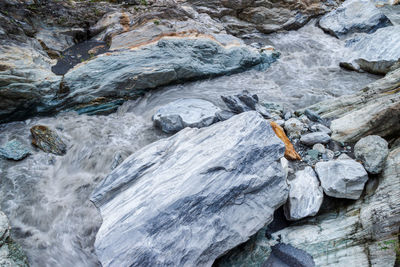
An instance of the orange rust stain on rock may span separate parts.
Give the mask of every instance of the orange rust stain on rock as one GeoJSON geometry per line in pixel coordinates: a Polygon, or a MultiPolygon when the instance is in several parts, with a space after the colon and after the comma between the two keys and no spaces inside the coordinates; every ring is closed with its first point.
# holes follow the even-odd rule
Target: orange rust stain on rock
{"type": "Polygon", "coordinates": [[[291,160],[301,160],[301,159],[300,155],[296,152],[294,147],[286,135],[282,127],[280,126],[275,122],[271,121],[270,124],[272,128],[278,137],[284,142],[285,146],[285,153],[284,155],[286,159],[291,160]]]}
{"type": "Polygon", "coordinates": [[[119,21],[120,23],[123,27],[124,32],[129,31],[130,27],[130,21],[129,17],[126,13],[122,13],[121,18],[120,16],[120,21],[119,21]]]}

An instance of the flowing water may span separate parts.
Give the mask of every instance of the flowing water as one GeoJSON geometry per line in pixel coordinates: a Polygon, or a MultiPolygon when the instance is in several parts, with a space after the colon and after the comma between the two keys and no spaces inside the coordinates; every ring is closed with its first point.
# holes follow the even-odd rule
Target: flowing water
{"type": "Polygon", "coordinates": [[[30,139],[29,128],[37,124],[46,125],[56,130],[69,146],[65,156],[53,156],[32,147],[32,155],[19,162],[6,161],[0,158],[1,208],[9,217],[12,228],[12,236],[20,243],[27,254],[32,266],[99,266],[93,246],[96,233],[101,224],[101,218],[93,204],[89,200],[90,194],[96,184],[109,173],[117,158],[123,159],[133,152],[148,144],[166,136],[152,127],[151,116],[159,106],[179,98],[194,97],[207,99],[221,106],[220,96],[237,93],[244,89],[259,95],[260,100],[280,102],[293,109],[306,106],[325,99],[352,93],[378,78],[377,76],[346,71],[339,68],[338,64],[345,51],[342,42],[325,34],[311,23],[300,30],[266,36],[262,41],[274,45],[282,54],[281,58],[267,70],[262,72],[252,70],[244,73],[207,80],[166,87],[149,93],[140,100],[127,102],[115,113],[108,116],[90,116],[65,113],[55,117],[30,119],[26,121],[0,125],[0,145],[15,138],[29,145],[30,139]]]}

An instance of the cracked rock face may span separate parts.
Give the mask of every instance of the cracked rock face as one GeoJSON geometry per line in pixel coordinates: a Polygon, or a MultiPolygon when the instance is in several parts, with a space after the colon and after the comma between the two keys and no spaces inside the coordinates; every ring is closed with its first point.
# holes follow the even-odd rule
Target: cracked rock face
{"type": "Polygon", "coordinates": [[[315,170],[321,182],[321,185],[327,195],[338,198],[358,199],[363,191],[365,183],[368,179],[368,175],[367,173],[361,164],[350,158],[345,158],[324,162],[318,162],[315,166],[315,170]]]}
{"type": "Polygon", "coordinates": [[[150,144],[129,157],[110,174],[94,191],[91,198],[100,211],[103,218],[103,223],[97,235],[95,244],[96,252],[103,266],[211,266],[216,258],[246,240],[265,225],[272,221],[273,212],[286,201],[288,192],[285,175],[280,162],[285,150],[284,144],[276,136],[268,122],[255,112],[246,112],[203,129],[194,129],[186,128],[173,136],[150,144]]]}
{"type": "Polygon", "coordinates": [[[154,114],[153,118],[154,124],[158,127],[163,131],[167,133],[174,133],[179,131],[186,127],[196,128],[200,128],[208,126],[219,120],[217,119],[217,113],[221,111],[218,107],[211,103],[211,102],[200,99],[179,99],[168,104],[162,107],[154,114]]]}

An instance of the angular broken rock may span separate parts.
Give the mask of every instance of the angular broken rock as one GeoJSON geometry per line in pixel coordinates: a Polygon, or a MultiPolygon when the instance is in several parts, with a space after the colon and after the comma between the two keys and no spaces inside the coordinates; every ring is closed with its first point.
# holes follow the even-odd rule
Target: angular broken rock
{"type": "Polygon", "coordinates": [[[297,153],[293,145],[288,138],[285,133],[282,127],[277,124],[276,122],[272,121],[270,121],[270,124],[277,136],[284,142],[285,146],[285,158],[287,158],[289,160],[301,160],[301,156],[297,153]]]}
{"type": "Polygon", "coordinates": [[[36,125],[31,128],[30,131],[32,135],[32,144],[36,146],[45,152],[50,153],[52,153],[56,155],[64,155],[66,152],[66,146],[65,144],[58,135],[57,133],[46,126],[40,125],[36,125]]]}
{"type": "Polygon", "coordinates": [[[210,125],[218,121],[217,112],[221,111],[220,109],[210,102],[205,100],[199,99],[179,99],[162,107],[157,111],[153,117],[154,124],[158,127],[163,131],[167,133],[174,133],[179,131],[186,127],[197,128],[205,127],[210,125]]]}
{"type": "Polygon", "coordinates": [[[229,250],[248,239],[266,224],[272,221],[273,212],[286,201],[288,191],[285,176],[280,160],[284,153],[284,145],[276,136],[268,122],[255,112],[246,112],[223,122],[201,129],[187,128],[170,137],[158,141],[147,146],[130,156],[120,165],[94,190],[91,199],[100,210],[103,222],[97,234],[95,244],[96,253],[103,266],[211,266],[215,259],[229,250]]]}
{"type": "Polygon", "coordinates": [[[389,152],[388,145],[387,141],[379,136],[375,135],[370,135],[359,140],[356,144],[354,148],[354,152],[356,159],[360,160],[363,164],[365,168],[369,173],[373,174],[377,174],[381,172],[383,168],[386,158],[389,152]]]}
{"type": "Polygon", "coordinates": [[[362,165],[354,160],[349,158],[350,159],[341,159],[333,160],[326,162],[318,162],[315,167],[315,170],[318,175],[322,187],[327,195],[338,198],[357,199],[359,198],[364,188],[364,186],[368,179],[368,175],[366,171],[362,165]]]}
{"type": "Polygon", "coordinates": [[[243,90],[242,92],[236,95],[230,96],[221,96],[221,98],[229,109],[234,113],[239,114],[243,112],[255,110],[259,113],[265,118],[271,118],[271,115],[267,109],[267,108],[262,105],[258,104],[259,100],[257,94],[251,95],[247,90],[243,90]]]}
{"type": "Polygon", "coordinates": [[[317,214],[321,206],[323,199],[323,190],[317,177],[314,171],[311,167],[308,166],[303,170],[296,172],[296,177],[292,180],[288,182],[290,187],[288,200],[284,207],[285,215],[288,220],[298,220],[309,216],[313,216],[317,214]]]}
{"type": "Polygon", "coordinates": [[[0,148],[0,156],[4,157],[4,158],[8,159],[17,160],[16,161],[24,159],[26,157],[30,154],[30,150],[23,144],[17,140],[13,139],[1,147],[0,148]]]}

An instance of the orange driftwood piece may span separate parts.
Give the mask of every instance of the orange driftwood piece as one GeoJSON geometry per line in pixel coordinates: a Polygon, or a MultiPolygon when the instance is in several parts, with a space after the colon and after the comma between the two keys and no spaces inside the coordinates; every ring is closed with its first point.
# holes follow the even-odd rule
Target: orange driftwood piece
{"type": "Polygon", "coordinates": [[[296,152],[294,147],[286,135],[283,128],[280,126],[275,122],[271,121],[270,124],[277,136],[284,142],[285,146],[285,153],[284,155],[286,159],[291,160],[301,160],[301,159],[300,155],[296,152]]]}

